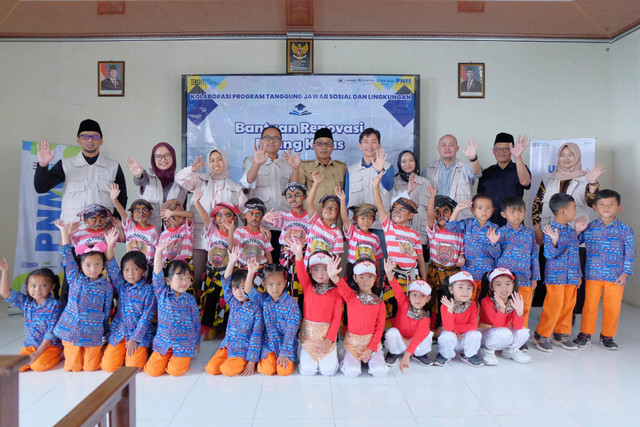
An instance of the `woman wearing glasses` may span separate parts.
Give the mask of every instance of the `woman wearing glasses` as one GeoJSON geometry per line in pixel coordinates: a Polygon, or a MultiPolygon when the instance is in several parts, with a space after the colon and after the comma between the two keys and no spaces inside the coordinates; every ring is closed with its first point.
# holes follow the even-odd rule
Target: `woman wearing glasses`
{"type": "Polygon", "coordinates": [[[174,148],[169,144],[165,142],[160,142],[153,147],[151,155],[151,169],[145,170],[132,156],[126,157],[127,165],[134,175],[134,184],[140,187],[141,198],[146,200],[152,205],[151,218],[149,222],[161,231],[162,221],[160,217],[160,208],[165,201],[173,199],[177,199],[184,205],[188,193],[186,189],[174,181],[174,177],[176,168],[176,157],[174,148]]]}

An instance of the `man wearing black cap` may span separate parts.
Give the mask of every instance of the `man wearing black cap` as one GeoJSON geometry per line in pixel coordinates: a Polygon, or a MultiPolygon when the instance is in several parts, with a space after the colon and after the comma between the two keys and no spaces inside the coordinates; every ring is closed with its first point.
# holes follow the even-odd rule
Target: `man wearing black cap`
{"type": "Polygon", "coordinates": [[[99,155],[99,149],[103,142],[101,128],[96,121],[88,119],[81,122],[77,134],[77,142],[83,150],[76,156],[62,159],[49,169],[49,164],[55,156],[55,150],[50,151],[50,143],[44,139],[38,146],[38,164],[35,172],[34,181],[35,190],[39,193],[45,193],[64,181],[62,198],[61,219],[69,223],[77,221],[77,213],[85,207],[92,204],[99,204],[113,211],[114,207],[109,194],[110,187],[115,182],[121,190],[117,200],[125,207],[127,202],[126,182],[123,172],[119,164],[115,161],[99,155]]]}
{"type": "Polygon", "coordinates": [[[303,161],[300,168],[300,182],[311,188],[313,181],[311,174],[316,171],[321,172],[324,176],[322,183],[320,183],[315,200],[316,210],[319,212],[321,208],[319,200],[326,195],[331,195],[335,194],[335,186],[344,189],[347,167],[345,163],[340,161],[331,159],[331,155],[334,148],[333,136],[331,130],[327,128],[321,128],[316,131],[314,136],[313,149],[316,156],[316,160],[311,160],[303,161]]]}
{"type": "Polygon", "coordinates": [[[513,135],[506,133],[499,133],[496,137],[492,151],[498,163],[485,169],[480,177],[477,189],[478,194],[485,193],[491,197],[494,205],[494,212],[490,220],[499,226],[505,225],[507,221],[500,214],[500,204],[503,198],[513,195],[523,197],[524,189],[529,189],[531,185],[531,174],[521,157],[523,152],[527,147],[528,141],[526,136],[519,136],[515,145],[513,135]],[[515,164],[511,159],[512,155],[515,160],[515,164]]]}

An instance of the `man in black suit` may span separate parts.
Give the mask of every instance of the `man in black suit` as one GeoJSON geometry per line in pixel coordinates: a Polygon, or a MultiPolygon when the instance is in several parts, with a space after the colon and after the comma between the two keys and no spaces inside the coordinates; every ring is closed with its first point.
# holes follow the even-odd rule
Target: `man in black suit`
{"type": "Polygon", "coordinates": [[[480,81],[475,80],[475,67],[466,67],[466,71],[467,79],[461,83],[461,92],[482,92],[482,85],[480,81]]]}
{"type": "Polygon", "coordinates": [[[101,90],[106,91],[104,90],[109,90],[114,91],[112,90],[122,91],[122,81],[117,79],[118,72],[117,71],[117,67],[114,65],[110,65],[108,71],[109,77],[101,81],[101,90]]]}

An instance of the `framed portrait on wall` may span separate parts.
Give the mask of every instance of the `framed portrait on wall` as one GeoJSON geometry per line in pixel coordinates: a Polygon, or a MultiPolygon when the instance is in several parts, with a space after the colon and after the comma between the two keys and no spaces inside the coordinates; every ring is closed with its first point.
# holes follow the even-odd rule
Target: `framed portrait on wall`
{"type": "Polygon", "coordinates": [[[124,68],[125,64],[124,61],[98,61],[98,96],[124,96],[125,90],[124,68]]]}
{"type": "Polygon", "coordinates": [[[458,98],[485,98],[485,63],[458,63],[458,98]]]}

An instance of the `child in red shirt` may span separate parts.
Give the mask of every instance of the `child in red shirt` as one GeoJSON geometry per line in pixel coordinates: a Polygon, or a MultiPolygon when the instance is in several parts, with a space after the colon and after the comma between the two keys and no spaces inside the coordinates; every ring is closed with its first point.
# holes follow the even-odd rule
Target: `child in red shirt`
{"type": "Polygon", "coordinates": [[[498,361],[494,351],[502,351],[502,356],[518,363],[526,363],[531,361],[530,357],[522,352],[519,348],[529,339],[529,329],[524,328],[524,299],[517,291],[517,278],[507,268],[496,268],[490,274],[485,273],[482,281],[480,297],[481,302],[480,329],[482,336],[482,347],[479,353],[486,366],[498,365],[498,361]]]}
{"type": "Polygon", "coordinates": [[[308,271],[304,265],[302,244],[296,238],[286,242],[288,246],[294,252],[298,279],[304,293],[303,319],[300,325],[299,339],[301,348],[300,353],[299,370],[302,375],[314,375],[318,373],[329,376],[336,374],[339,366],[336,345],[337,334],[339,329],[342,312],[343,301],[337,288],[330,280],[327,270],[328,264],[331,260],[331,256],[323,251],[313,253],[309,258],[309,266],[308,271]]]}
{"type": "Polygon", "coordinates": [[[375,377],[385,376],[388,371],[388,367],[384,360],[384,356],[381,350],[381,338],[384,330],[385,314],[385,306],[381,298],[376,295],[373,291],[376,280],[376,271],[374,263],[367,259],[360,260],[354,265],[353,288],[340,276],[340,256],[334,256],[327,268],[327,272],[332,282],[336,284],[339,292],[346,304],[349,321],[344,341],[345,354],[340,368],[345,376],[352,378],[360,376],[362,362],[367,363],[369,373],[375,377]]]}
{"type": "Polygon", "coordinates": [[[400,370],[409,367],[409,362],[412,355],[422,365],[428,366],[432,364],[428,356],[431,349],[433,333],[430,329],[430,316],[428,308],[431,297],[431,288],[424,280],[415,280],[408,285],[408,297],[404,292],[394,276],[393,271],[396,265],[394,259],[388,258],[384,262],[385,272],[398,303],[398,314],[391,321],[392,327],[386,331],[384,345],[388,350],[385,360],[388,366],[394,366],[402,355],[400,370]]]}
{"type": "Polygon", "coordinates": [[[476,284],[469,272],[461,271],[444,280],[443,294],[442,301],[442,325],[443,329],[438,338],[439,352],[434,362],[435,366],[444,366],[454,357],[456,351],[461,351],[460,359],[474,367],[483,366],[483,362],[477,355],[481,342],[482,335],[478,330],[478,307],[472,298],[476,284]]]}

